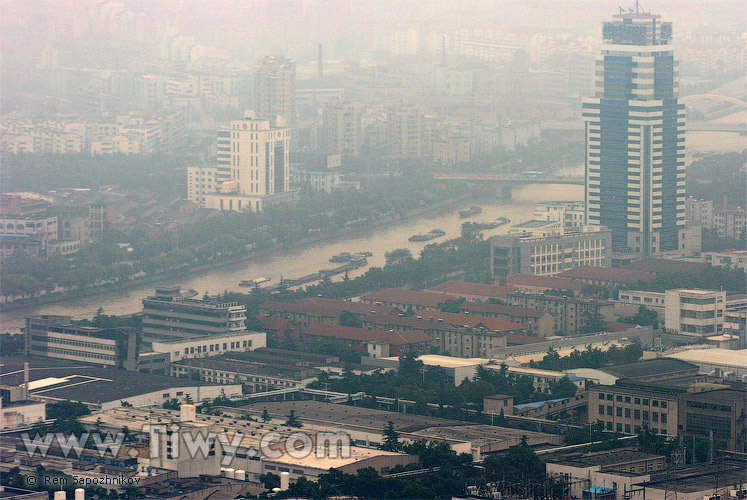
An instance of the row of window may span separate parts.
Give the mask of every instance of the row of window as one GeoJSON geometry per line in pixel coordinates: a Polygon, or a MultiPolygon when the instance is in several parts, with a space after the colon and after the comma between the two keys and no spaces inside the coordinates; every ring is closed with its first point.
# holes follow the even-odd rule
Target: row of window
{"type": "Polygon", "coordinates": [[[632,402],[637,405],[649,406],[667,408],[668,406],[668,401],[664,400],[653,399],[618,395],[615,395],[611,393],[599,393],[598,396],[599,401],[607,400],[608,401],[614,401],[628,403],[632,402]]]}
{"type": "Polygon", "coordinates": [[[666,424],[668,423],[668,417],[666,413],[652,412],[645,410],[617,407],[615,408],[611,405],[606,406],[606,413],[605,410],[605,405],[599,405],[599,415],[605,415],[612,416],[614,410],[617,417],[623,418],[623,413],[625,418],[631,418],[631,411],[633,420],[641,420],[645,422],[649,422],[649,417],[652,422],[666,424]]]}
{"type": "MultiPolygon", "coordinates": [[[[607,431],[613,431],[621,433],[630,434],[633,432],[638,433],[641,431],[642,427],[637,425],[633,426],[630,424],[615,423],[610,421],[599,420],[604,426],[607,431]]],[[[648,428],[652,434],[668,435],[666,428],[653,428],[648,428]]],[[[657,469],[661,468],[661,464],[657,464],[657,469]]],[[[643,472],[643,466],[640,466],[641,468],[640,472],[643,472]]],[[[633,466],[630,472],[635,472],[633,466]]]]}

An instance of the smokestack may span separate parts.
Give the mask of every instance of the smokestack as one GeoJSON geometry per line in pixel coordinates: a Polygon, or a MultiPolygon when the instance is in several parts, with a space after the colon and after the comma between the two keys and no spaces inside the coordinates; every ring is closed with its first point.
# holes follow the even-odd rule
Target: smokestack
{"type": "Polygon", "coordinates": [[[318,46],[318,78],[321,79],[323,78],[323,43],[319,43],[318,46]]]}
{"type": "Polygon", "coordinates": [[[28,400],[29,382],[29,364],[28,362],[24,362],[24,374],[23,397],[23,401],[28,400]]]}

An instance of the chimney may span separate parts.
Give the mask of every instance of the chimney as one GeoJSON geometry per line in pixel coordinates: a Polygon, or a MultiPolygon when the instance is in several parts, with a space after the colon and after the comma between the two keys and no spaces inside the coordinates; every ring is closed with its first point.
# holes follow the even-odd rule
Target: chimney
{"type": "Polygon", "coordinates": [[[186,403],[182,403],[180,406],[180,422],[194,422],[196,419],[196,407],[194,404],[186,403]]]}
{"type": "Polygon", "coordinates": [[[318,78],[321,80],[323,77],[323,44],[319,42],[318,47],[318,78]]]}

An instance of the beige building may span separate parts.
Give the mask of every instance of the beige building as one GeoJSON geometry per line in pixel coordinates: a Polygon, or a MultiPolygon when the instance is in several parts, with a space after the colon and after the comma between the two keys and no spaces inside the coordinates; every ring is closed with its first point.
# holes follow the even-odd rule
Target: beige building
{"type": "Polygon", "coordinates": [[[187,186],[188,192],[188,200],[203,206],[206,202],[206,196],[213,194],[217,191],[217,186],[218,169],[214,166],[187,166],[188,178],[188,182],[187,186]]]}
{"type": "MultiPolygon", "coordinates": [[[[198,203],[206,208],[234,211],[262,211],[265,203],[289,191],[290,173],[290,142],[291,132],[289,128],[271,126],[271,121],[256,119],[254,111],[246,111],[243,119],[231,121],[230,126],[219,129],[217,133],[217,166],[212,176],[214,189],[212,193],[200,195],[205,200],[198,203]]],[[[276,123],[283,123],[280,118],[276,123]]],[[[197,189],[208,188],[195,188],[195,197],[197,189]]],[[[192,169],[191,173],[198,173],[192,169]]]]}
{"type": "Polygon", "coordinates": [[[424,157],[430,155],[429,131],[425,112],[420,106],[401,103],[387,109],[387,136],[389,148],[389,155],[397,157],[424,157]]]}
{"type": "Polygon", "coordinates": [[[296,63],[283,57],[268,56],[259,62],[259,66],[254,76],[254,101],[257,118],[270,121],[273,126],[287,126],[291,128],[295,127],[296,121],[296,63]],[[277,117],[283,117],[282,125],[277,121],[277,117]]]}
{"type": "Polygon", "coordinates": [[[667,331],[703,337],[707,337],[721,333],[723,329],[724,317],[724,312],[726,308],[726,292],[714,290],[677,290],[666,290],[664,299],[665,311],[665,327],[667,331]]]}
{"type": "Polygon", "coordinates": [[[361,107],[358,103],[336,100],[325,105],[323,112],[323,128],[322,137],[325,153],[330,154],[359,155],[362,141],[361,112],[361,107]]]}

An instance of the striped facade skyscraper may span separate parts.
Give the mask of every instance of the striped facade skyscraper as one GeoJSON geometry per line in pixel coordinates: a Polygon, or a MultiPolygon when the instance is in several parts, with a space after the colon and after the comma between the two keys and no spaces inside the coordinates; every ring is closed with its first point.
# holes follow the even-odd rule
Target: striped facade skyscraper
{"type": "Polygon", "coordinates": [[[637,3],[635,9],[615,15],[612,21],[603,23],[603,47],[596,63],[595,95],[584,99],[582,111],[586,132],[586,213],[588,223],[605,226],[612,231],[613,251],[646,255],[686,248],[685,219],[685,105],[678,100],[679,73],[672,46],[672,24],[661,22],[660,16],[641,11],[637,3]]]}

